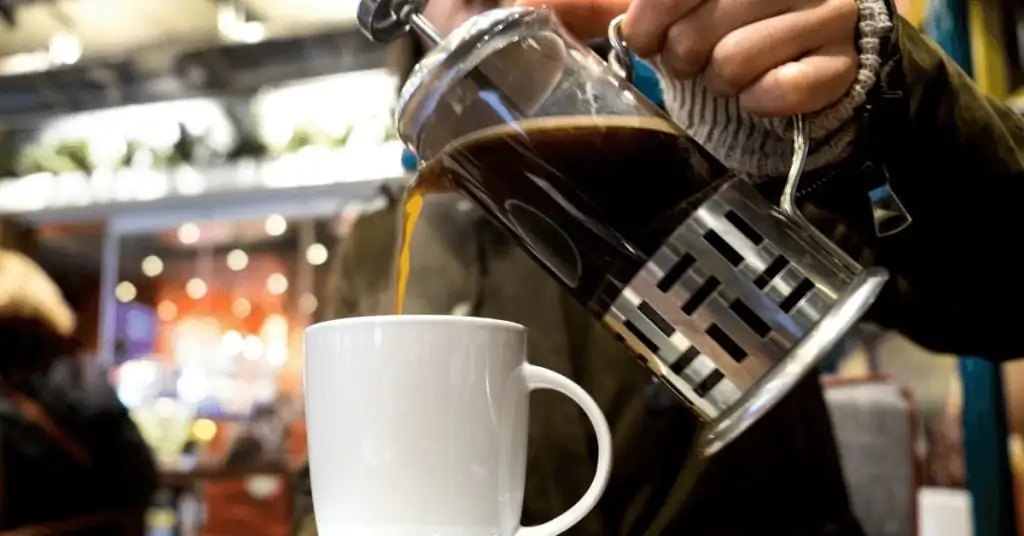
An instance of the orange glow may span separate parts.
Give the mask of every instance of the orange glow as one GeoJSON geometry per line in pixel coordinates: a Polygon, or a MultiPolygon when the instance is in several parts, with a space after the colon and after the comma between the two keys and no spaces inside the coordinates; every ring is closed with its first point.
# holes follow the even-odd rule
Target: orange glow
{"type": "MultiPolygon", "coordinates": [[[[187,270],[167,270],[167,274],[183,274],[183,277],[173,278],[166,276],[157,279],[156,302],[172,304],[176,312],[172,321],[159,321],[154,353],[162,360],[171,360],[175,354],[173,332],[175,327],[192,320],[216,320],[222,333],[236,331],[243,335],[263,335],[266,319],[284,318],[286,327],[285,340],[279,342],[288,346],[288,359],[280,366],[277,381],[281,394],[301,395],[301,331],[305,327],[303,315],[297,314],[289,304],[295,301],[289,292],[277,296],[267,290],[266,281],[271,274],[280,273],[287,274],[286,264],[278,257],[271,255],[252,255],[248,266],[242,272],[226,271],[208,281],[208,294],[197,300],[190,298],[185,291],[186,282],[193,277],[187,270]],[[241,298],[251,303],[251,312],[241,319],[233,313],[234,303],[241,298]]],[[[275,338],[280,340],[282,335],[278,329],[275,338]]],[[[280,322],[271,321],[279,326],[280,322]]]]}

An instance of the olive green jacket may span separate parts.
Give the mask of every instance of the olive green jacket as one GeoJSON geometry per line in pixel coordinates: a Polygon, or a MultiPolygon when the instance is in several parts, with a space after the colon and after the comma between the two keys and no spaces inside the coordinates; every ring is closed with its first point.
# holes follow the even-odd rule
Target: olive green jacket
{"type": "MultiPolygon", "coordinates": [[[[583,385],[601,404],[613,429],[615,472],[599,507],[569,534],[587,535],[861,535],[861,531],[850,511],[828,418],[815,377],[808,380],[768,416],[709,463],[692,489],[682,469],[696,424],[686,409],[655,396],[645,372],[541,271],[471,211],[463,212],[450,203],[427,211],[414,242],[410,311],[441,313],[468,308],[476,314],[518,321],[530,328],[530,361],[566,374],[583,385]]],[[[1019,228],[1017,205],[1024,196],[1024,121],[1010,109],[981,95],[966,76],[902,19],[881,52],[884,63],[879,80],[862,111],[858,149],[840,165],[808,175],[800,192],[801,207],[810,220],[864,265],[882,265],[892,270],[893,278],[871,314],[872,319],[938,351],[980,355],[999,360],[1024,355],[1024,339],[1017,336],[1015,307],[1024,302],[1019,266],[1010,259],[1012,229],[1019,228]],[[914,221],[905,231],[883,238],[875,234],[867,193],[885,175],[914,221]]],[[[533,397],[524,524],[541,522],[569,508],[589,483],[595,458],[589,425],[575,407],[555,395],[539,394],[533,397]]],[[[362,218],[338,259],[338,303],[331,315],[374,314],[391,308],[390,279],[397,214],[393,208],[362,218]]],[[[306,471],[297,478],[296,528],[305,536],[315,533],[306,471]]],[[[771,199],[778,196],[782,181],[766,181],[759,186],[771,199]]]]}

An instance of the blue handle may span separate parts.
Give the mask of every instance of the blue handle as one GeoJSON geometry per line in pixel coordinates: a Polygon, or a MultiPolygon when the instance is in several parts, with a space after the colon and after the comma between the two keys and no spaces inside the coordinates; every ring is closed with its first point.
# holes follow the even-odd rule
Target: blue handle
{"type": "Polygon", "coordinates": [[[403,167],[406,171],[411,173],[417,171],[419,163],[417,156],[411,152],[408,148],[404,148],[402,155],[402,163],[403,167]]]}
{"type": "Polygon", "coordinates": [[[655,71],[651,66],[631,53],[631,55],[634,65],[633,85],[646,97],[660,108],[664,108],[664,101],[659,80],[655,71]]]}

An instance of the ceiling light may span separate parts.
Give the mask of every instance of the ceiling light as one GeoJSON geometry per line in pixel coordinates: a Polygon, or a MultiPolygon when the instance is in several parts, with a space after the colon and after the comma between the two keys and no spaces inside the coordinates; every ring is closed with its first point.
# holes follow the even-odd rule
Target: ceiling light
{"type": "Polygon", "coordinates": [[[195,300],[198,300],[204,297],[207,293],[208,289],[206,284],[201,278],[193,278],[186,283],[186,292],[189,297],[195,300]]]}
{"type": "Polygon", "coordinates": [[[238,298],[233,302],[232,307],[232,312],[236,317],[241,318],[246,318],[250,314],[252,309],[251,305],[249,301],[243,298],[238,298]]]}
{"type": "Polygon", "coordinates": [[[155,277],[159,275],[163,272],[164,266],[163,261],[158,257],[154,255],[151,255],[144,258],[141,264],[142,273],[149,277],[155,277]]]}
{"type": "Polygon", "coordinates": [[[200,228],[194,223],[190,222],[186,222],[179,227],[177,231],[177,237],[182,244],[188,245],[195,244],[200,239],[200,228]]]}
{"type": "Polygon", "coordinates": [[[270,215],[265,222],[265,230],[268,235],[273,236],[279,236],[285,233],[287,229],[287,221],[282,215],[270,215]]]}
{"type": "Polygon", "coordinates": [[[177,307],[172,301],[164,300],[158,304],[157,311],[158,316],[162,321],[169,322],[173,320],[177,315],[177,307]]]}
{"type": "Polygon", "coordinates": [[[249,262],[249,258],[246,252],[240,249],[234,249],[227,254],[226,261],[228,268],[234,271],[240,271],[246,268],[249,262]]]}
{"type": "Polygon", "coordinates": [[[279,273],[274,273],[267,278],[266,286],[269,292],[274,295],[280,295],[287,291],[289,283],[286,277],[279,273]]]}
{"type": "Polygon", "coordinates": [[[328,257],[328,249],[322,244],[318,243],[314,243],[307,248],[305,255],[308,263],[314,266],[319,266],[325,263],[328,257]]]}
{"type": "Polygon", "coordinates": [[[116,286],[115,293],[116,298],[123,303],[128,303],[135,299],[137,295],[136,287],[131,283],[127,281],[123,281],[116,286]]]}

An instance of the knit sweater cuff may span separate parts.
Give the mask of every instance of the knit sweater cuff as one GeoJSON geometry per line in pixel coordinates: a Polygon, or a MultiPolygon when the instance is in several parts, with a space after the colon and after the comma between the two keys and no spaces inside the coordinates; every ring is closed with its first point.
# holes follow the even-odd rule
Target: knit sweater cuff
{"type": "MultiPolygon", "coordinates": [[[[763,118],[746,113],[739,108],[738,99],[715,96],[704,86],[699,78],[683,81],[667,76],[656,60],[655,65],[661,82],[666,110],[685,131],[732,170],[759,178],[785,176],[790,166],[792,151],[792,122],[787,118],[763,118]]],[[[811,138],[811,151],[805,170],[819,168],[839,161],[852,151],[857,125],[853,118],[858,107],[866,101],[868,91],[874,86],[881,65],[880,52],[881,40],[893,31],[893,23],[884,0],[859,0],[859,53],[860,67],[856,80],[844,97],[830,107],[806,116],[811,138]]]]}

